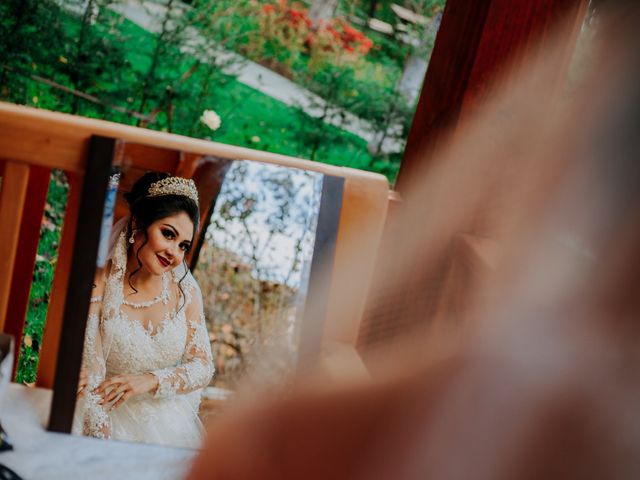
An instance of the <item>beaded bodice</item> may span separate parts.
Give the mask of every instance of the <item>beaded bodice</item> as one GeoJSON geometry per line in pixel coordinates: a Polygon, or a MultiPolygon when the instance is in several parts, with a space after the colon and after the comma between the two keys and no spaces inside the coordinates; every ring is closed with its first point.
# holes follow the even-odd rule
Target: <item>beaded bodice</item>
{"type": "MultiPolygon", "coordinates": [[[[156,302],[143,310],[158,315],[157,320],[145,326],[137,317],[141,309],[125,305],[123,294],[123,269],[113,268],[106,279],[104,296],[92,299],[85,340],[83,367],[88,375],[87,394],[83,400],[82,429],[85,434],[100,437],[110,437],[109,405],[100,405],[100,397],[90,392],[106,379],[119,374],[138,374],[151,373],[158,378],[158,386],[149,401],[156,408],[161,408],[156,400],[196,391],[207,386],[214,372],[211,350],[203,312],[202,296],[194,278],[188,273],[184,276],[171,273],[172,280],[169,290],[169,302],[156,302]]],[[[140,397],[133,397],[131,401],[140,402],[140,397]]]]}

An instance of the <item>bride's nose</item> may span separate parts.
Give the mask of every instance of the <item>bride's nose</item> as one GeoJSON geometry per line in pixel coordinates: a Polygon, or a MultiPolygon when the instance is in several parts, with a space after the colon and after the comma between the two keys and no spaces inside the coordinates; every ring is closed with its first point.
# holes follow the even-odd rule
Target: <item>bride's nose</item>
{"type": "Polygon", "coordinates": [[[174,244],[170,245],[165,249],[165,253],[169,260],[172,260],[175,256],[175,249],[177,248],[174,244]]]}

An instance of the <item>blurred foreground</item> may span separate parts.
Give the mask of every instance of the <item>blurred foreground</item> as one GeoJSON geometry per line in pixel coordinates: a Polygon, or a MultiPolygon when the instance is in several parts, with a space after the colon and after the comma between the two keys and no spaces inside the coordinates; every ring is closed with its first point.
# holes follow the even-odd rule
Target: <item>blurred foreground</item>
{"type": "MultiPolygon", "coordinates": [[[[385,243],[366,318],[386,328],[369,331],[368,347],[360,352],[368,368],[368,375],[346,375],[359,369],[353,355],[331,360],[345,375],[329,375],[321,362],[299,370],[298,388],[293,392],[257,395],[254,387],[246,385],[245,401],[211,427],[207,443],[189,478],[260,479],[439,479],[640,478],[640,381],[640,135],[640,5],[620,1],[615,7],[601,13],[583,79],[570,91],[557,87],[556,50],[514,62],[507,78],[444,147],[416,181],[389,225],[396,241],[385,243]],[[471,233],[491,246],[490,268],[468,277],[459,300],[442,305],[445,286],[432,287],[439,261],[471,233]]],[[[351,311],[346,288],[341,311],[351,311]]],[[[351,282],[363,281],[353,268],[351,282]]],[[[353,238],[354,250],[364,240],[353,238]]]]}

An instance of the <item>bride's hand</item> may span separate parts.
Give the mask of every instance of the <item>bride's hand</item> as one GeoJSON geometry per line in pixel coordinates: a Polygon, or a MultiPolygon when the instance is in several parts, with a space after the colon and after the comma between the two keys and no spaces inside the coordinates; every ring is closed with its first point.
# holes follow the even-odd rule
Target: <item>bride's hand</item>
{"type": "Polygon", "coordinates": [[[150,373],[144,374],[125,374],[117,375],[106,380],[94,391],[98,395],[102,396],[101,405],[106,405],[114,402],[110,408],[116,408],[130,397],[154,391],[158,385],[158,381],[156,376],[150,373]]]}
{"type": "Polygon", "coordinates": [[[88,380],[88,374],[86,369],[82,368],[80,372],[79,379],[77,394],[79,398],[83,397],[85,394],[85,390],[87,386],[88,380]]]}

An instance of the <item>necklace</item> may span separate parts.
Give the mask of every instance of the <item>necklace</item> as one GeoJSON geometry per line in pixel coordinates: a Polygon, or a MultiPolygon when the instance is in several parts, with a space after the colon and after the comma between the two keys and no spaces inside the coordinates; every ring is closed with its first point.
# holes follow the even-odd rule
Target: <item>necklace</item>
{"type": "Polygon", "coordinates": [[[162,275],[162,289],[160,294],[152,299],[147,301],[136,303],[125,300],[124,299],[122,303],[135,309],[138,309],[150,307],[160,302],[167,306],[169,299],[169,284],[168,277],[165,272],[162,275]]]}

